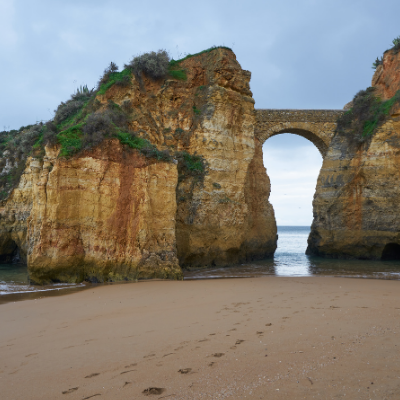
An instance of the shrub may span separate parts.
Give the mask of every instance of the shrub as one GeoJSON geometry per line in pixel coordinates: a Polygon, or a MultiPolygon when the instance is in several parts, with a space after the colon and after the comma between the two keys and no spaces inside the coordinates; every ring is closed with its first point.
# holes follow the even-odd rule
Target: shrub
{"type": "Polygon", "coordinates": [[[77,91],[71,95],[71,98],[67,102],[63,102],[59,105],[55,111],[54,124],[59,125],[66,123],[70,118],[74,116],[87,104],[89,100],[94,94],[94,89],[89,90],[86,84],[77,89],[77,91]]]}
{"type": "Polygon", "coordinates": [[[83,134],[81,148],[86,149],[97,146],[99,144],[105,139],[103,138],[109,137],[116,132],[114,123],[110,117],[110,113],[97,113],[89,115],[86,121],[82,128],[82,132],[83,134]]]}
{"type": "Polygon", "coordinates": [[[85,101],[89,99],[94,93],[94,89],[88,89],[87,85],[81,85],[74,94],[71,95],[71,99],[74,100],[78,100],[85,101]]]}
{"type": "Polygon", "coordinates": [[[196,115],[200,115],[201,114],[201,110],[196,108],[196,106],[193,106],[193,111],[196,115]]]}
{"type": "Polygon", "coordinates": [[[157,52],[153,52],[145,53],[141,55],[134,57],[130,63],[124,66],[130,69],[138,76],[143,72],[144,74],[153,79],[158,79],[166,77],[168,73],[169,65],[170,58],[168,54],[165,50],[160,50],[157,52]]]}
{"type": "Polygon", "coordinates": [[[55,110],[56,113],[54,119],[54,124],[59,125],[70,117],[76,114],[82,107],[84,103],[85,102],[81,101],[70,100],[65,103],[63,102],[58,106],[57,110],[55,110]]]}
{"type": "Polygon", "coordinates": [[[372,63],[372,68],[375,69],[380,65],[384,64],[383,63],[383,55],[379,60],[378,56],[373,64],[372,63]]]}
{"type": "Polygon", "coordinates": [[[42,142],[44,145],[48,145],[52,146],[56,144],[57,144],[57,127],[53,121],[49,121],[45,124],[45,128],[43,132],[43,138],[42,142]]]}
{"type": "Polygon", "coordinates": [[[206,171],[206,162],[203,157],[195,154],[190,154],[186,152],[178,152],[174,154],[178,161],[178,169],[180,180],[182,180],[189,176],[196,177],[201,180],[204,178],[206,171]]]}
{"type": "Polygon", "coordinates": [[[398,38],[393,39],[392,44],[393,42],[393,48],[396,52],[400,50],[400,36],[396,37],[398,38]]]}
{"type": "Polygon", "coordinates": [[[114,62],[110,62],[110,65],[104,70],[103,74],[100,79],[98,83],[98,90],[104,84],[106,84],[110,78],[111,74],[112,74],[118,71],[119,68],[118,67],[114,62]]]}
{"type": "Polygon", "coordinates": [[[391,99],[384,101],[375,96],[375,87],[370,87],[365,90],[360,91],[354,96],[352,108],[338,118],[336,132],[342,132],[351,131],[356,139],[363,141],[368,137],[374,134],[379,127],[385,122],[391,110],[396,103],[400,103],[400,90],[391,99]]]}
{"type": "Polygon", "coordinates": [[[9,194],[18,184],[25,167],[27,159],[34,149],[39,147],[38,143],[42,140],[43,135],[44,125],[41,123],[22,128],[18,131],[16,130],[0,132],[0,149],[4,158],[1,161],[0,188],[0,200],[5,199],[9,194]],[[5,171],[4,168],[7,164],[7,168],[5,171]]]}
{"type": "Polygon", "coordinates": [[[172,161],[172,157],[169,151],[167,150],[158,150],[153,144],[152,146],[149,142],[149,146],[147,146],[141,149],[141,153],[147,157],[150,158],[154,158],[161,161],[172,161]]]}

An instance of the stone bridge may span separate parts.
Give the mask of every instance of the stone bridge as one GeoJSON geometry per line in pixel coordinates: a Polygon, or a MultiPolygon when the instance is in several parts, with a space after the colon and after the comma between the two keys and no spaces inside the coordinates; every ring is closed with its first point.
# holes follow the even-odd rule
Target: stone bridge
{"type": "Polygon", "coordinates": [[[270,137],[283,133],[291,133],[299,135],[311,141],[319,150],[322,156],[325,157],[336,127],[336,119],[345,111],[341,110],[302,110],[280,109],[256,109],[256,124],[255,133],[257,138],[263,143],[270,137]]]}

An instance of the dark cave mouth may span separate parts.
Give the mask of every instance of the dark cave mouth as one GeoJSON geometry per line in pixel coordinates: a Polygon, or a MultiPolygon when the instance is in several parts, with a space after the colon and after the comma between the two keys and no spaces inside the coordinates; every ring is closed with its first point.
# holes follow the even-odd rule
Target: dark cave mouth
{"type": "Polygon", "coordinates": [[[386,244],[382,252],[381,260],[385,261],[390,260],[400,260],[400,245],[396,243],[389,243],[387,244],[386,244]]]}

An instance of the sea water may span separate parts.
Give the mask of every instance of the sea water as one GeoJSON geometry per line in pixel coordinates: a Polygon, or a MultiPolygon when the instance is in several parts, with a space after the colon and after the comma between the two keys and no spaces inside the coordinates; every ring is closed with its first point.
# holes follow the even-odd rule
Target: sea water
{"type": "MultiPolygon", "coordinates": [[[[184,279],[201,279],[247,277],[258,277],[272,275],[290,277],[301,277],[317,275],[323,275],[360,278],[389,279],[400,280],[400,261],[372,261],[327,259],[305,255],[310,228],[299,226],[279,226],[278,231],[278,246],[273,258],[265,260],[237,265],[230,267],[193,270],[184,272],[184,279]]],[[[67,293],[86,286],[85,284],[56,284],[43,286],[31,285],[28,279],[27,267],[22,264],[0,264],[0,302],[5,300],[4,295],[20,294],[24,299],[30,294],[36,296],[49,295],[67,293]]]]}
{"type": "Polygon", "coordinates": [[[270,275],[290,277],[301,277],[317,275],[323,275],[358,278],[391,279],[400,280],[400,261],[341,260],[316,257],[306,255],[307,241],[310,231],[310,227],[300,226],[278,226],[278,246],[273,258],[261,261],[246,263],[236,266],[222,268],[202,269],[185,272],[185,279],[194,279],[248,277],[256,277],[270,275]]]}
{"type": "Polygon", "coordinates": [[[12,264],[0,264],[0,300],[3,295],[18,294],[40,293],[64,290],[65,289],[74,289],[79,287],[83,287],[86,285],[82,284],[56,283],[56,284],[40,286],[36,285],[32,285],[29,283],[27,267],[25,264],[16,263],[12,264]]]}

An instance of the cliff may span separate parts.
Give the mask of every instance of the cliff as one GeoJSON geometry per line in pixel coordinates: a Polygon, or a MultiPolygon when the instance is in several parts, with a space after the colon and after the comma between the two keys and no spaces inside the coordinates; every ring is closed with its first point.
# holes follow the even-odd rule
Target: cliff
{"type": "MultiPolygon", "coordinates": [[[[25,170],[13,189],[5,185],[10,194],[2,204],[0,214],[0,253],[5,261],[13,257],[18,249],[22,258],[26,259],[31,280],[38,283],[59,281],[63,282],[132,280],[140,278],[181,278],[181,268],[220,266],[271,256],[276,248],[276,228],[273,210],[268,200],[270,190],[268,177],[263,166],[261,145],[254,136],[254,101],[249,87],[250,73],[241,69],[232,50],[217,48],[170,63],[168,77],[161,79],[152,79],[145,73],[108,71],[96,94],[84,93],[83,101],[76,96],[69,102],[60,104],[53,126],[49,123],[32,136],[33,149],[24,165],[25,170]],[[55,126],[59,115],[73,107],[78,109],[55,126]]],[[[23,158],[3,153],[3,175],[10,163],[22,164],[23,158]]]]}
{"type": "Polygon", "coordinates": [[[400,259],[400,188],[399,184],[400,174],[400,94],[400,54],[395,48],[384,54],[382,65],[378,66],[372,80],[372,87],[359,93],[350,105],[348,110],[338,122],[338,127],[329,147],[320,172],[313,204],[314,216],[311,233],[308,240],[307,254],[340,258],[379,259],[400,259]]]}

